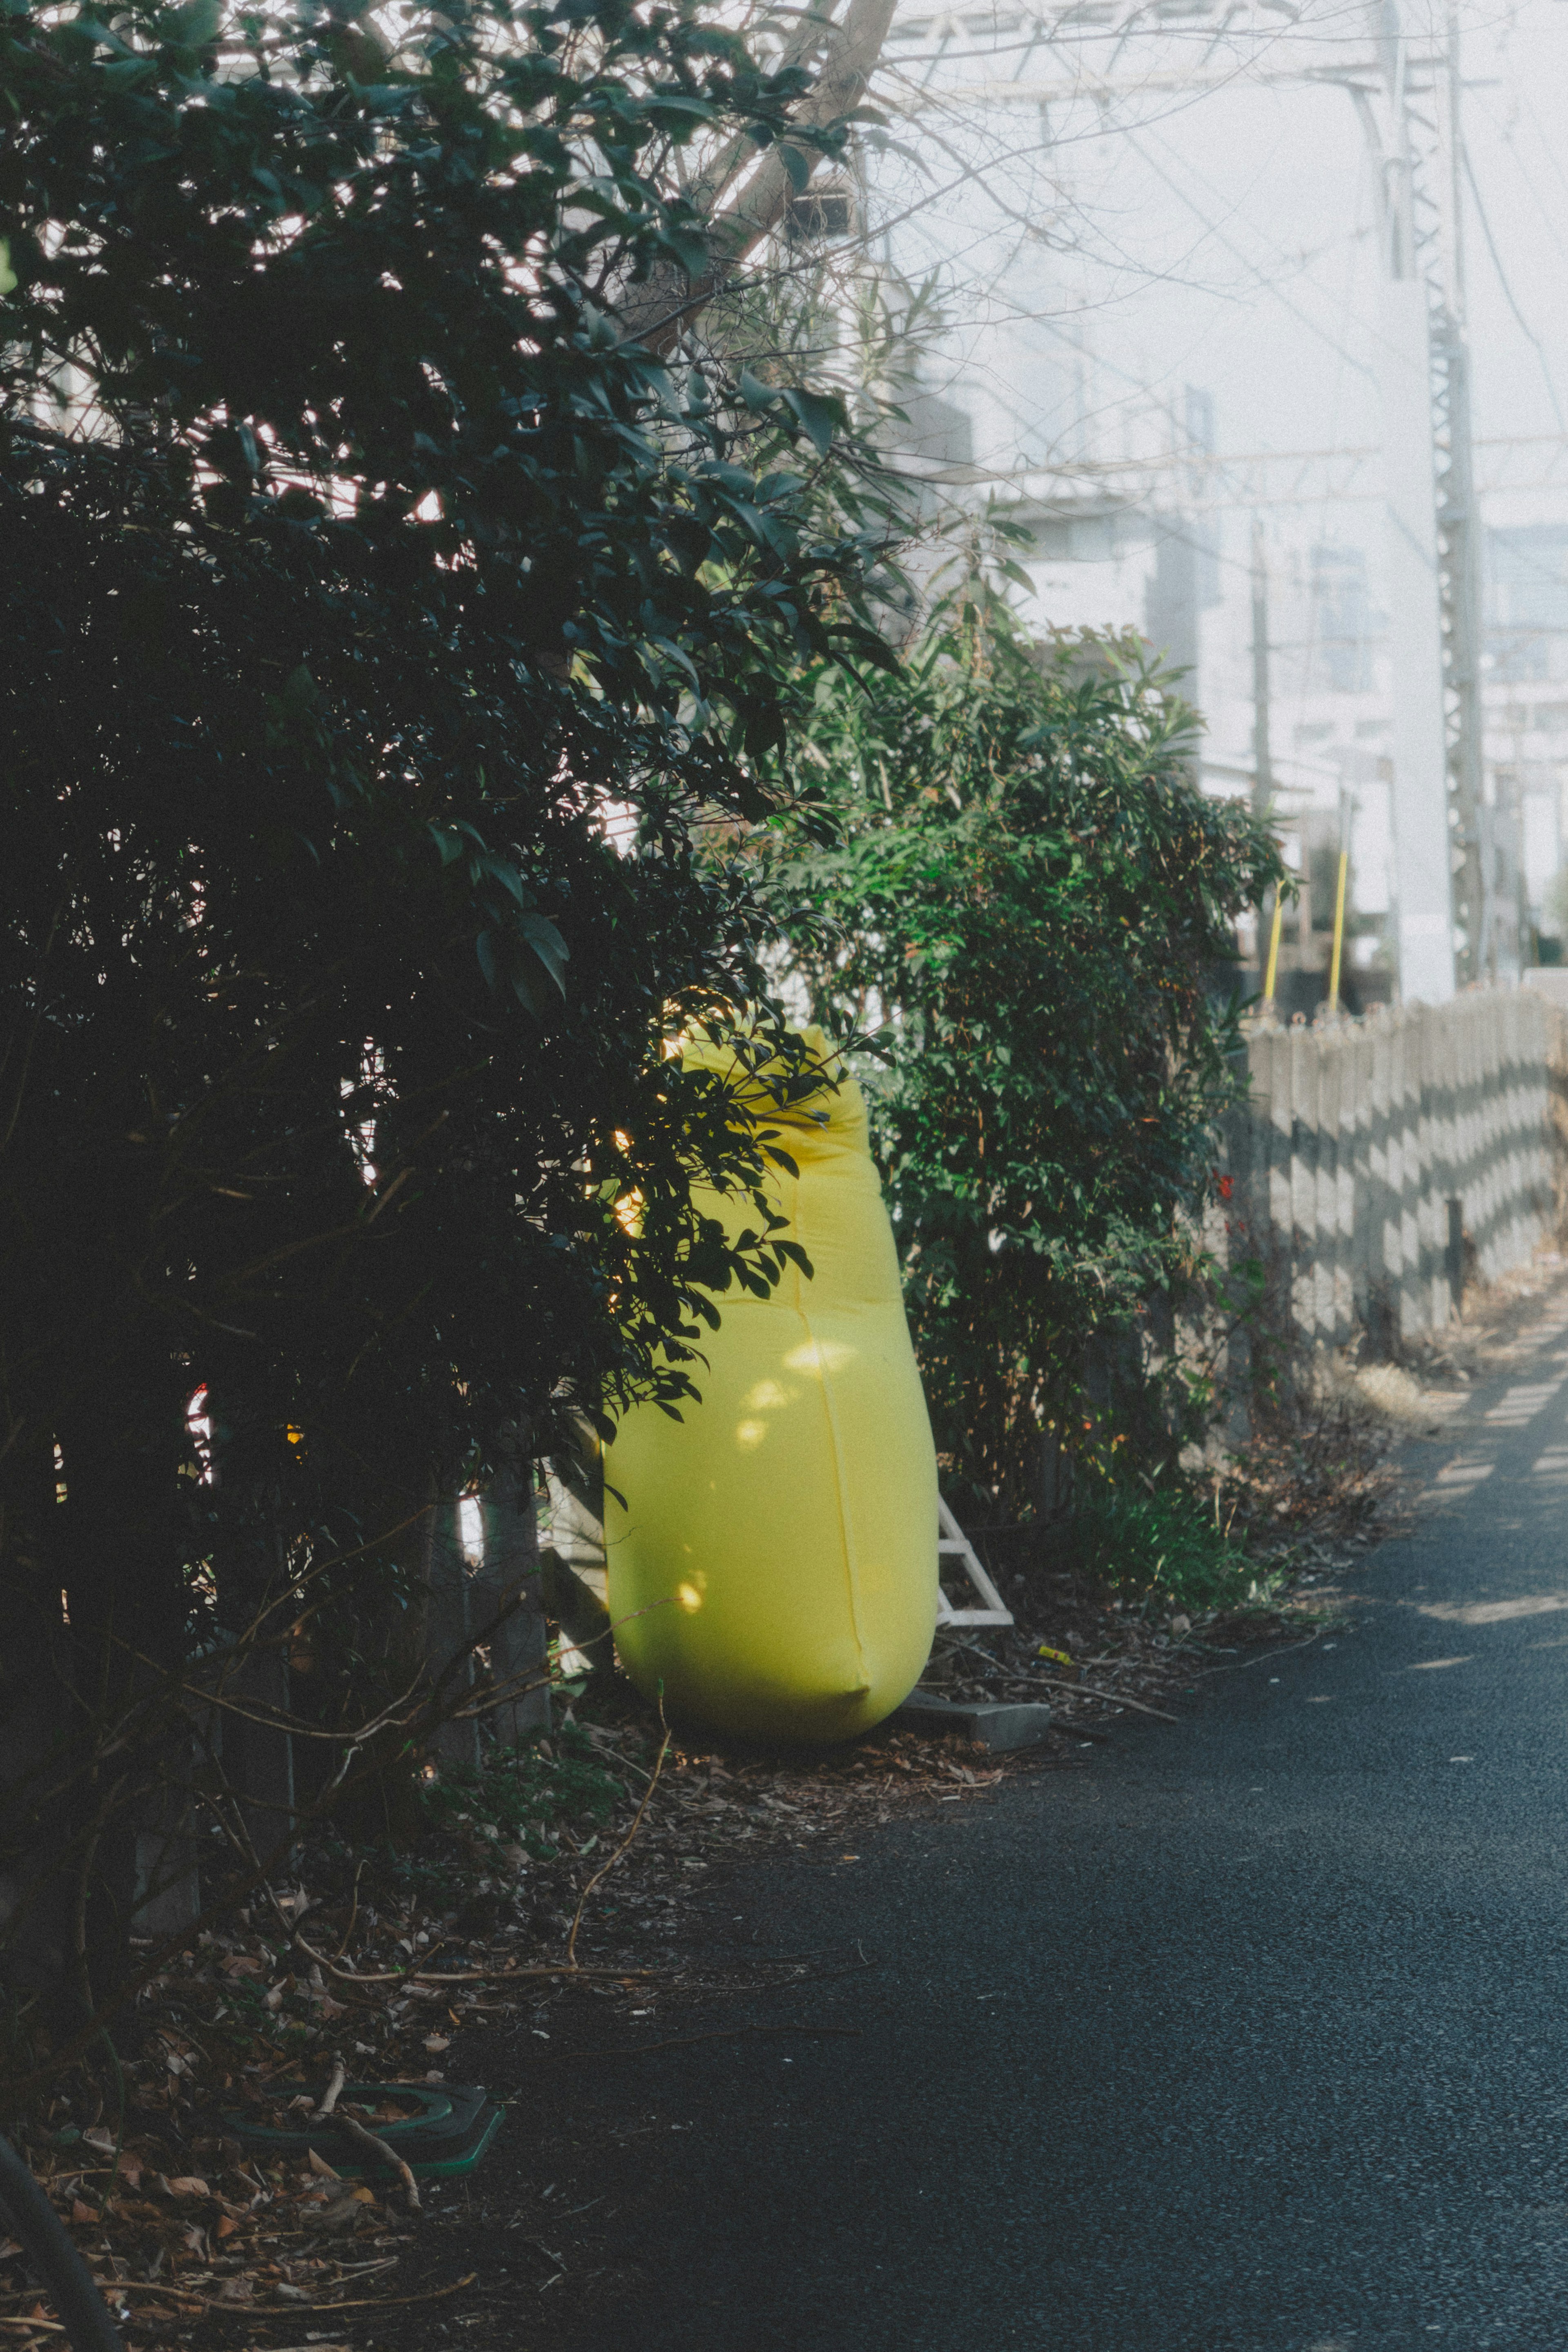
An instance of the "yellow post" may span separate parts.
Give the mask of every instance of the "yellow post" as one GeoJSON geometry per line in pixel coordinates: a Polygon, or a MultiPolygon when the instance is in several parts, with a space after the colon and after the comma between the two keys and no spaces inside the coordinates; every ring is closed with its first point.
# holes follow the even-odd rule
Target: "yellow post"
{"type": "Polygon", "coordinates": [[[1339,862],[1329,991],[1329,1009],[1332,1014],[1338,1009],[1348,865],[1348,848],[1342,848],[1339,862]]]}
{"type": "Polygon", "coordinates": [[[1274,997],[1278,959],[1281,941],[1283,901],[1281,890],[1276,887],[1274,906],[1263,995],[1265,1003],[1272,1003],[1274,997]]]}

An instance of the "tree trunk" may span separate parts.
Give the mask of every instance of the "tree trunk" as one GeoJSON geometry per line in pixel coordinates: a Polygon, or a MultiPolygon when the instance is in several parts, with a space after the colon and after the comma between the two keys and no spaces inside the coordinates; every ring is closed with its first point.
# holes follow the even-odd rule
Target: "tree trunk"
{"type": "Polygon", "coordinates": [[[41,1778],[70,1720],[68,1642],[58,1573],[46,1539],[55,1510],[52,1447],[36,1449],[37,1462],[9,1464],[5,1528],[7,1553],[0,1569],[0,1987],[22,2022],[21,2046],[26,2046],[27,2013],[37,2011],[50,2031],[66,2022],[73,2004],[68,1991],[71,1908],[68,1878],[56,1863],[69,1835],[69,1808],[61,1801],[44,1802],[41,1778]]]}
{"type": "Polygon", "coordinates": [[[547,1671],[548,1635],[540,1597],[537,1526],[526,1433],[520,1427],[508,1432],[500,1468],[478,1500],[479,1541],[473,1558],[464,1547],[461,1503],[455,1499],[437,1507],[431,1570],[427,1654],[433,1680],[446,1675],[449,1703],[483,1702],[488,1691],[500,1695],[486,1713],[448,1719],[438,1729],[435,1745],[445,1759],[477,1769],[486,1738],[506,1747],[550,1728],[550,1706],[547,1671]]]}
{"type": "Polygon", "coordinates": [[[82,1766],[73,1789],[72,1853],[68,1873],[73,1890],[72,1947],[68,1962],[74,1997],[84,2016],[125,1970],[138,1890],[138,1844],[145,1825],[179,1812],[177,1790],[188,1786],[189,1739],[178,1695],[160,1685],[183,1665],[186,1640],[185,1517],[179,1476],[186,1399],[180,1368],[161,1358],[119,1368],[122,1376],[61,1417],[58,1432],[64,1498],[59,1507],[63,1588],[68,1616],[72,1737],[81,1744],[82,1766]],[[136,1735],[110,1753],[107,1736],[130,1718],[136,1735]]]}
{"type": "Polygon", "coordinates": [[[548,1733],[551,1727],[551,1703],[548,1670],[549,1636],[542,1599],[536,1503],[531,1464],[521,1432],[508,1462],[481,1499],[483,1552],[481,1568],[482,1610],[487,1622],[507,1612],[489,1641],[491,1681],[497,1689],[509,1692],[487,1720],[497,1743],[504,1748],[548,1733]]]}
{"type": "MultiPolygon", "coordinates": [[[[217,1666],[225,1698],[260,1716],[287,1715],[293,1703],[289,1658],[291,1610],[280,1496],[263,1463],[240,1396],[208,1389],[213,1489],[220,1528],[215,1549],[218,1619],[228,1649],[217,1666]]],[[[287,1729],[221,1706],[213,1711],[213,1733],[224,1782],[235,1804],[244,1835],[258,1858],[270,1854],[289,1828],[296,1804],[296,1746],[287,1729]]]]}
{"type": "MultiPolygon", "coordinates": [[[[475,1571],[464,1551],[460,1500],[449,1496],[434,1507],[427,1591],[426,1654],[432,1684],[444,1684],[444,1705],[453,1707],[471,1694],[475,1675],[473,1646],[476,1631],[473,1583],[475,1571]]],[[[449,1717],[437,1725],[433,1744],[445,1762],[476,1770],[480,1763],[479,1728],[474,1717],[449,1717]]]]}
{"type": "MultiPolygon", "coordinates": [[[[802,191],[821,158],[816,146],[784,138],[764,152],[732,203],[709,212],[709,264],[695,278],[672,263],[654,269],[643,284],[629,290],[615,312],[624,337],[664,357],[737,269],[782,219],[792,197],[802,191]]],[[[817,22],[801,37],[794,60],[802,61],[821,37],[825,51],[821,72],[790,117],[802,130],[822,130],[841,121],[860,105],[883,48],[894,9],[894,0],[851,0],[845,18],[821,36],[817,22]]],[[[698,205],[715,206],[756,150],[749,141],[736,141],[728,147],[695,188],[698,205]]]]}

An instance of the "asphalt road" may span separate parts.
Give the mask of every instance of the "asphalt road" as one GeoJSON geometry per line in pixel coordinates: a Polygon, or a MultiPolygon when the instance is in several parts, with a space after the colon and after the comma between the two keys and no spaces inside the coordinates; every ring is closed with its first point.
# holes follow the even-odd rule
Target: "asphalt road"
{"type": "MultiPolygon", "coordinates": [[[[579,2073],[557,2114],[562,2162],[580,2152],[573,2199],[600,2193],[611,2282],[549,2341],[613,2352],[990,2352],[993,2346],[1100,2352],[1367,2352],[1568,2345],[1568,1284],[1538,1303],[1534,1329],[1438,1442],[1412,1449],[1432,1500],[1418,1534],[1374,1554],[1356,1579],[1349,1634],[1207,1680],[1181,1728],[1139,1725],[1090,1759],[862,1839],[855,1864],[772,1865],[737,1877],[725,1932],[779,1948],[863,1948],[870,1966],[797,1995],[788,2014],[859,2033],[725,2040],[579,2073]]],[[[517,2344],[541,2342],[537,2283],[517,2304],[517,2344]]]]}

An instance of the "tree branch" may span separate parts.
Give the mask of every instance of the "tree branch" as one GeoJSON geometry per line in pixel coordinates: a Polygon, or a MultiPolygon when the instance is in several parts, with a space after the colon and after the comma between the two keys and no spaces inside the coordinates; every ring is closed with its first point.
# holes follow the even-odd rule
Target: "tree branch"
{"type": "MultiPolygon", "coordinates": [[[[683,331],[720,290],[727,278],[777,226],[821,159],[817,145],[785,138],[765,152],[736,199],[709,220],[709,264],[695,278],[672,263],[653,272],[643,285],[631,289],[617,311],[625,341],[635,341],[663,358],[683,331]],[[798,183],[800,163],[805,165],[805,178],[798,183]],[[788,155],[797,159],[793,174],[788,155]]],[[[880,56],[894,13],[894,0],[851,0],[845,18],[828,31],[822,70],[790,118],[800,131],[824,130],[841,121],[860,104],[880,56]]],[[[718,194],[732,181],[750,142],[736,142],[697,184],[718,194]]],[[[820,19],[810,28],[814,41],[820,19]]]]}

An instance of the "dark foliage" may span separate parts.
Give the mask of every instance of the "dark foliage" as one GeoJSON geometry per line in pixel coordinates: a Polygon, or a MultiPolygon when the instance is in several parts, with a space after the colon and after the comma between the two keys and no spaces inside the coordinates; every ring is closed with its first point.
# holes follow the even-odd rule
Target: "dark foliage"
{"type": "MultiPolygon", "coordinates": [[[[565,1405],[684,1386],[705,1294],[777,1271],[764,1213],[735,1250],[692,1210],[693,1178],[753,1185],[767,1148],[716,1083],[664,1058],[674,1032],[758,992],[756,913],[744,871],[692,847],[698,809],[755,806],[754,757],[778,740],[794,669],[868,637],[853,613],[866,548],[829,521],[819,477],[839,420],[831,401],[663,366],[616,332],[615,299],[661,265],[700,261],[703,223],[679,188],[678,152],[695,138],[775,135],[802,77],[768,74],[697,8],[455,6],[385,28],[331,6],[249,15],[197,0],[165,10],[13,9],[0,34],[0,505],[8,649],[0,714],[0,1554],[10,1628],[5,1687],[53,1689],[51,1733],[87,1743],[158,1674],[229,1642],[267,1595],[334,1561],[338,1653],[374,1687],[389,1652],[387,1598],[417,1599],[402,1536],[426,1507],[565,1405]],[[199,1387],[214,1423],[209,1480],[185,1417],[199,1387]]],[[[71,1798],[72,1914],[57,1932],[82,1957],[88,1884],[124,1932],[132,1862],[95,1863],[104,1822],[133,1814],[145,1757],[71,1798]]]]}

